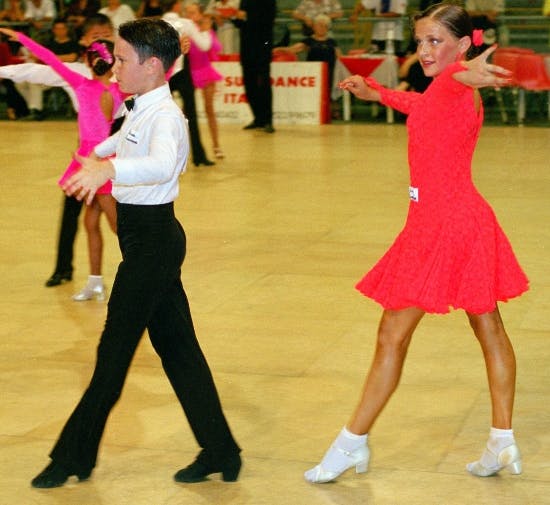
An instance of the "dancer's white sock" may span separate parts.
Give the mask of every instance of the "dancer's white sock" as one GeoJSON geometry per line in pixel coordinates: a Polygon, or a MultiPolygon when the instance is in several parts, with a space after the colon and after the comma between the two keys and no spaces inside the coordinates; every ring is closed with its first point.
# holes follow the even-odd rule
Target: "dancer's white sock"
{"type": "Polygon", "coordinates": [[[87,287],[91,288],[92,289],[98,286],[102,286],[103,284],[103,276],[101,275],[89,275],[88,278],[87,287]]]}
{"type": "Polygon", "coordinates": [[[342,464],[346,459],[346,455],[340,451],[350,452],[350,453],[365,445],[369,434],[361,435],[357,435],[350,432],[345,426],[341,431],[332,445],[333,446],[340,450],[333,450],[329,449],[322,460],[321,465],[325,471],[341,471],[342,464]]]}
{"type": "Polygon", "coordinates": [[[511,445],[515,444],[513,429],[500,429],[491,427],[488,441],[487,442],[487,450],[484,451],[480,461],[481,464],[487,468],[490,468],[498,465],[497,456],[503,449],[511,445]]]}

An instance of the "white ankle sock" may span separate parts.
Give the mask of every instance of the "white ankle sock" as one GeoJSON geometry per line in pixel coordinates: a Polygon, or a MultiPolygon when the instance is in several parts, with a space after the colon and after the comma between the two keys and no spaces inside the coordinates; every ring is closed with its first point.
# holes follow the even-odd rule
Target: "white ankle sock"
{"type": "Polygon", "coordinates": [[[339,434],[330,448],[325,455],[321,463],[324,470],[329,471],[341,471],[342,463],[345,462],[347,457],[343,452],[348,452],[350,453],[356,450],[360,447],[366,445],[368,435],[358,435],[351,433],[345,426],[339,434]],[[333,450],[334,447],[338,448],[340,450],[333,450]]]}
{"type": "Polygon", "coordinates": [[[368,438],[368,434],[362,435],[358,435],[351,432],[345,427],[341,431],[339,435],[336,440],[336,445],[342,449],[350,452],[365,444],[368,438]]]}
{"type": "Polygon", "coordinates": [[[89,275],[88,278],[87,287],[91,288],[92,289],[98,286],[102,286],[103,284],[103,276],[101,275],[89,275]]]}
{"type": "Polygon", "coordinates": [[[491,427],[488,441],[487,442],[487,450],[484,451],[480,461],[482,465],[488,468],[498,465],[497,456],[503,449],[511,445],[515,444],[513,429],[500,429],[491,427]]]}

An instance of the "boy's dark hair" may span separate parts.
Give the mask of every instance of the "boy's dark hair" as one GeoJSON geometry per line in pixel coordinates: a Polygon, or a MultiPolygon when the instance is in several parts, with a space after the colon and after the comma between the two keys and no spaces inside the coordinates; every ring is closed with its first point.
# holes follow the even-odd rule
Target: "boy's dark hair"
{"type": "Polygon", "coordinates": [[[119,37],[123,39],[132,46],[138,55],[141,64],[148,58],[155,57],[161,61],[165,72],[169,70],[176,60],[181,54],[180,42],[178,32],[169,24],[161,19],[147,18],[141,18],[136,20],[127,22],[119,26],[119,37]]]}
{"type": "Polygon", "coordinates": [[[86,18],[83,24],[82,29],[82,33],[86,34],[91,27],[99,25],[107,25],[113,28],[112,22],[109,17],[100,13],[98,13],[93,15],[86,18]]]}

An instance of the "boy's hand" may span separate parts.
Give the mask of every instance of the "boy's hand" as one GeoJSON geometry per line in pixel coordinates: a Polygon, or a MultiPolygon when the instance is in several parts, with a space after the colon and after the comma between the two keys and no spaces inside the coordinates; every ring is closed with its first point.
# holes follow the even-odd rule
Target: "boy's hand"
{"type": "Polygon", "coordinates": [[[79,201],[85,199],[85,203],[90,205],[98,189],[106,183],[110,179],[115,178],[115,172],[113,164],[108,160],[101,160],[94,155],[88,157],[84,157],[75,153],[74,157],[81,165],[81,169],[67,180],[62,187],[65,193],[69,196],[75,196],[79,201]]]}

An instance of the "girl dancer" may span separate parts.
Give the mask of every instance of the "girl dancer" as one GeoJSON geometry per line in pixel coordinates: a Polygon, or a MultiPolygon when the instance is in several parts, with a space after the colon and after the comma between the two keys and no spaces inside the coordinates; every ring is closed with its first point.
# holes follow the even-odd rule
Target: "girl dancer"
{"type": "MultiPolygon", "coordinates": [[[[114,64],[113,45],[109,40],[99,40],[94,42],[86,49],[86,58],[92,72],[92,78],[88,78],[72,70],[57,58],[55,54],[23,34],[6,28],[0,28],[0,32],[21,43],[40,59],[58,73],[74,90],[79,103],[78,123],[80,144],[76,152],[82,156],[88,156],[94,147],[103,140],[108,137],[113,116],[124,99],[124,95],[119,89],[118,84],[111,81],[112,73],[111,69],[114,64]]],[[[116,234],[116,209],[115,202],[111,195],[111,183],[107,182],[98,192],[91,204],[87,206],[84,220],[87,233],[90,267],[90,274],[86,286],[78,293],[73,296],[74,301],[83,301],[93,299],[104,300],[106,294],[101,271],[103,244],[100,223],[100,215],[104,212],[112,229],[116,234]]],[[[59,181],[60,186],[81,167],[74,158],[59,181]]],[[[69,205],[65,199],[65,205],[69,205]]]]}
{"type": "Polygon", "coordinates": [[[379,327],[375,355],[356,409],[320,464],[304,473],[306,480],[315,483],[329,482],[353,466],[357,472],[366,472],[369,460],[367,435],[398,384],[409,344],[415,329],[425,313],[448,313],[450,307],[463,309],[481,346],[487,370],[492,408],[492,424],[487,445],[480,459],[467,465],[467,471],[476,476],[489,476],[505,468],[515,475],[522,471],[521,457],[512,431],[512,415],[515,387],[515,356],[496,303],[519,295],[528,289],[528,282],[491,208],[474,187],[471,176],[471,161],[483,119],[483,109],[477,87],[506,85],[509,72],[486,61],[495,48],[490,48],[472,61],[463,61],[473,43],[481,42],[473,31],[470,18],[464,8],[448,4],[436,4],[414,18],[414,32],[419,58],[425,74],[435,79],[423,94],[389,90],[371,79],[353,75],[340,84],[361,99],[378,101],[408,114],[410,181],[410,200],[408,217],[404,228],[386,254],[356,286],[359,291],[380,303],[384,309],[379,327]]]}
{"type": "Polygon", "coordinates": [[[214,109],[214,96],[216,89],[216,83],[222,80],[223,76],[215,70],[211,63],[213,60],[217,60],[222,48],[221,44],[215,33],[211,28],[212,22],[210,16],[203,15],[202,8],[198,3],[191,3],[186,6],[186,13],[187,17],[201,27],[202,30],[208,31],[212,40],[212,47],[207,51],[201,50],[192,39],[189,54],[190,68],[194,87],[202,90],[204,105],[211,137],[213,144],[213,149],[215,157],[219,159],[224,158],[224,154],[219,144],[218,128],[217,121],[214,109]]]}

